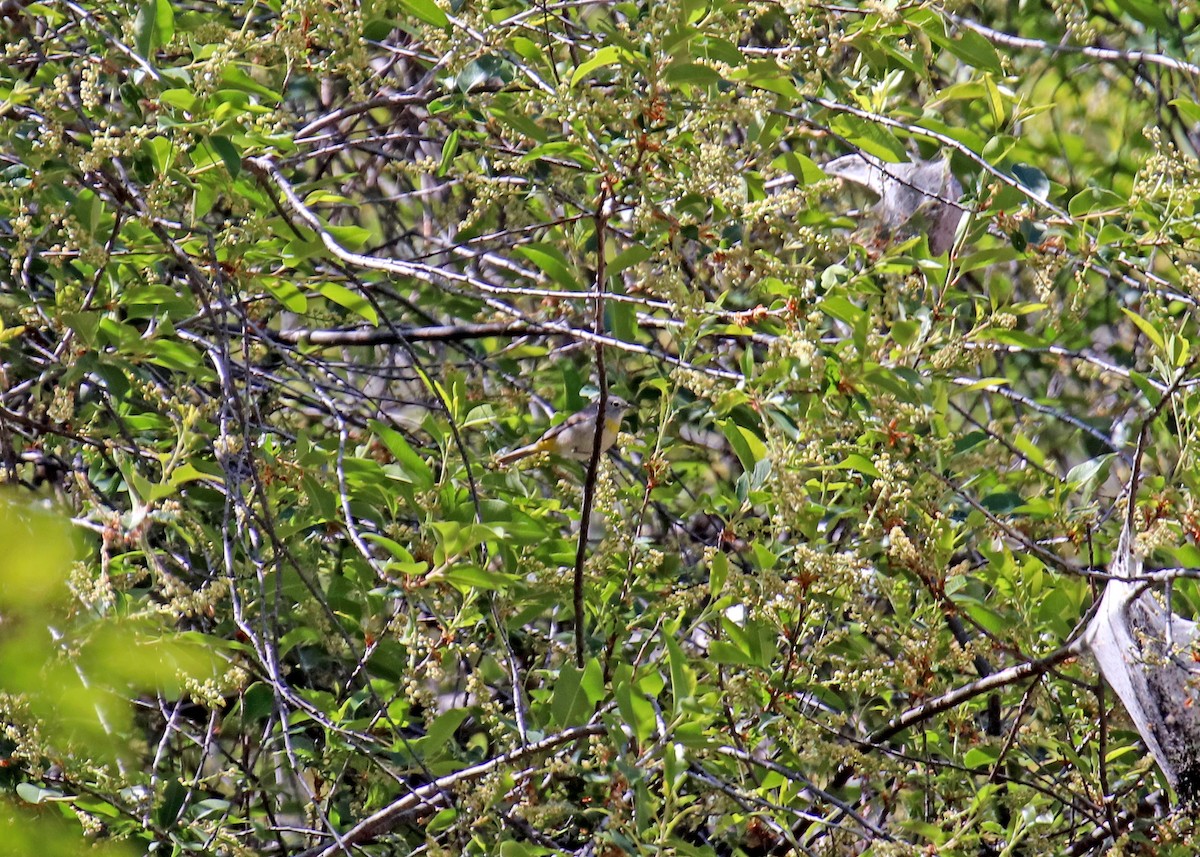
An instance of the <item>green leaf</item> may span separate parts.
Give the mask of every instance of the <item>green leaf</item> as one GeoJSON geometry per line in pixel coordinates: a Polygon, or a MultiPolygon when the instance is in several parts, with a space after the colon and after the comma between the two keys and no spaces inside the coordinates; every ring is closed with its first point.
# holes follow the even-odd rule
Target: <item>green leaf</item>
{"type": "Polygon", "coordinates": [[[458,151],[460,136],[460,131],[456,128],[447,138],[442,148],[441,157],[436,175],[443,178],[447,173],[458,151]]]}
{"type": "Polygon", "coordinates": [[[1068,211],[1074,217],[1079,217],[1090,214],[1107,213],[1116,213],[1127,205],[1127,201],[1113,191],[1104,188],[1094,187],[1085,188],[1068,202],[1068,211]]]}
{"type": "Polygon", "coordinates": [[[200,369],[204,359],[200,351],[188,343],[171,338],[157,338],[145,344],[150,356],[151,361],[159,365],[172,369],[185,371],[190,370],[195,371],[200,369]]]}
{"type": "Polygon", "coordinates": [[[830,129],[863,152],[877,157],[886,162],[893,163],[901,163],[908,160],[905,147],[889,130],[856,116],[844,113],[835,115],[829,122],[830,129]]]}
{"type": "Polygon", "coordinates": [[[174,34],[174,13],[170,0],[144,0],[139,9],[134,22],[134,43],[139,55],[148,60],[152,60],[154,52],[160,47],[170,41],[174,34]]]}
{"type": "Polygon", "coordinates": [[[1181,97],[1170,100],[1169,104],[1177,109],[1180,114],[1189,124],[1196,125],[1200,125],[1200,105],[1190,99],[1181,97]]]}
{"type": "Polygon", "coordinates": [[[449,807],[438,812],[429,820],[425,824],[425,830],[430,836],[450,828],[458,818],[458,810],[453,807],[449,807]]]}
{"type": "Polygon", "coordinates": [[[608,274],[611,276],[652,257],[653,253],[650,249],[641,244],[632,244],[621,252],[608,263],[608,274]]]}
{"type": "Polygon", "coordinates": [[[1013,445],[1030,459],[1035,464],[1041,466],[1045,466],[1046,462],[1046,454],[1022,432],[1017,432],[1013,438],[1013,445]]]}
{"type": "Polygon", "coordinates": [[[731,643],[719,639],[709,644],[709,656],[715,663],[730,665],[746,665],[751,666],[756,664],[756,659],[747,651],[731,643]]]}
{"type": "Polygon", "coordinates": [[[270,686],[262,682],[256,682],[248,687],[242,695],[241,704],[241,717],[244,722],[251,723],[262,721],[269,717],[274,708],[274,693],[270,686]]]}
{"type": "Polygon", "coordinates": [[[188,788],[177,779],[172,779],[167,783],[162,800],[154,813],[159,826],[165,829],[173,828],[180,809],[181,809],[188,794],[188,788]]]}
{"type": "Polygon", "coordinates": [[[1050,182],[1044,173],[1036,167],[1027,164],[1019,163],[1012,166],[1012,172],[1015,178],[1035,197],[1041,200],[1047,200],[1050,188],[1050,182]]]}
{"type": "Polygon", "coordinates": [[[639,741],[644,743],[654,733],[655,725],[655,715],[653,706],[640,691],[632,687],[628,681],[621,681],[615,684],[614,693],[618,710],[639,741]]]}
{"type": "Polygon", "coordinates": [[[960,604],[968,616],[978,625],[993,635],[1003,637],[1012,622],[986,605],[973,601],[967,601],[960,604]]]}
{"type": "Polygon", "coordinates": [[[294,313],[301,314],[306,312],[308,304],[307,297],[292,281],[271,279],[263,282],[266,288],[280,303],[286,309],[294,313]]]}
{"type": "Polygon", "coordinates": [[[1150,380],[1145,374],[1134,371],[1130,372],[1130,379],[1142,394],[1145,396],[1151,407],[1157,407],[1162,398],[1162,392],[1152,384],[1150,380]]]}
{"type": "Polygon", "coordinates": [[[224,163],[231,177],[236,178],[241,172],[241,156],[236,147],[228,137],[217,135],[208,138],[208,142],[224,163]]]}
{"type": "Polygon", "coordinates": [[[914,340],[920,329],[919,322],[908,320],[898,320],[892,324],[891,333],[893,340],[898,344],[902,346],[907,346],[914,340]]]}
{"type": "Polygon", "coordinates": [[[1168,341],[1168,352],[1173,366],[1178,367],[1183,367],[1187,363],[1191,348],[1191,340],[1182,335],[1172,335],[1168,341]]]}
{"type": "Polygon", "coordinates": [[[1033,349],[1044,348],[1047,344],[1045,340],[1017,330],[1009,330],[989,328],[979,333],[980,339],[990,339],[994,341],[1027,349],[1033,349]]]}
{"type": "Polygon", "coordinates": [[[842,461],[837,464],[833,465],[833,469],[844,469],[853,470],[876,478],[880,478],[881,474],[871,461],[863,455],[856,453],[851,453],[842,461]]]}
{"type": "Polygon", "coordinates": [[[802,97],[800,91],[787,73],[781,70],[774,60],[753,60],[744,67],[732,69],[727,76],[730,81],[740,81],[757,88],[777,94],[790,101],[799,101],[802,97]]]}
{"type": "Polygon", "coordinates": [[[686,705],[693,700],[697,683],[695,675],[686,657],[672,633],[664,633],[664,639],[667,650],[671,680],[673,708],[676,714],[682,713],[686,705]]]}
{"type": "Polygon", "coordinates": [[[1108,245],[1135,244],[1136,240],[1132,234],[1115,223],[1110,222],[1106,222],[1099,232],[1095,239],[1095,243],[1100,246],[1108,245]]]}
{"type": "Polygon", "coordinates": [[[378,316],[374,307],[366,298],[336,283],[323,283],[315,289],[325,298],[353,312],[374,326],[378,326],[378,316]]]}
{"type": "Polygon", "coordinates": [[[429,726],[422,742],[422,747],[429,753],[439,751],[448,745],[456,731],[468,717],[470,713],[467,708],[452,708],[438,716],[429,726]]]}
{"type": "Polygon", "coordinates": [[[1109,0],[1110,7],[1123,11],[1134,19],[1152,29],[1165,34],[1177,30],[1171,23],[1164,12],[1161,3],[1156,0],[1109,0]]]}
{"type": "Polygon", "coordinates": [[[177,488],[182,485],[199,481],[211,481],[219,483],[223,480],[220,475],[204,472],[198,469],[191,461],[180,464],[171,471],[170,484],[172,488],[177,488]]]}
{"type": "Polygon", "coordinates": [[[613,45],[609,45],[600,48],[586,60],[577,66],[570,79],[570,84],[572,88],[594,71],[600,68],[615,64],[628,54],[624,50],[613,45]]]}
{"type": "Polygon", "coordinates": [[[592,711],[592,707],[582,687],[583,671],[570,664],[565,664],[560,670],[558,678],[554,685],[551,710],[555,721],[561,728],[585,723],[592,711]]]}
{"type": "Polygon", "coordinates": [[[222,83],[232,89],[258,95],[275,104],[283,100],[280,94],[251,77],[241,68],[233,64],[227,64],[222,71],[222,83]]]}
{"type": "Polygon", "coordinates": [[[84,344],[90,347],[94,347],[96,340],[96,336],[101,319],[101,314],[92,312],[67,312],[62,314],[62,318],[65,324],[77,333],[84,344]]]}
{"type": "Polygon", "coordinates": [[[370,230],[356,225],[327,225],[326,229],[342,246],[352,249],[360,249],[371,236],[370,230]]]}
{"type": "Polygon", "coordinates": [[[715,553],[712,557],[710,564],[709,583],[709,594],[712,599],[719,597],[728,578],[729,568],[728,558],[722,553],[715,553]]]}
{"type": "Polygon", "coordinates": [[[377,420],[371,420],[367,423],[372,432],[384,443],[404,472],[420,490],[427,490],[435,485],[436,480],[432,469],[399,432],[377,420]]]}
{"type": "Polygon", "coordinates": [[[960,259],[958,267],[960,272],[964,273],[1002,263],[1012,261],[1020,257],[1014,248],[1006,245],[977,252],[960,259]]]}
{"type": "Polygon", "coordinates": [[[539,143],[546,143],[549,138],[545,130],[532,118],[506,110],[494,109],[493,114],[501,123],[508,126],[517,132],[517,134],[528,138],[539,143]]]}
{"type": "Polygon", "coordinates": [[[1002,490],[990,493],[981,499],[981,506],[996,514],[1008,514],[1024,505],[1024,499],[1015,492],[1002,490]]]}
{"type": "Polygon", "coordinates": [[[802,186],[829,179],[814,160],[799,152],[789,151],[772,161],[773,167],[786,169],[802,186]]]}
{"type": "MultiPolygon", "coordinates": [[[[198,97],[190,90],[177,88],[165,90],[159,94],[158,98],[160,103],[190,112],[196,108],[198,97]]],[[[168,138],[160,137],[163,141],[169,143],[168,138]]]]}
{"type": "Polygon", "coordinates": [[[557,161],[566,160],[571,161],[582,167],[589,169],[595,167],[595,162],[586,149],[574,142],[562,140],[547,143],[537,146],[528,152],[523,158],[523,162],[532,162],[551,157],[557,161]]]}
{"type": "Polygon", "coordinates": [[[990,768],[996,761],[999,757],[999,749],[991,746],[976,746],[967,751],[963,758],[963,763],[966,767],[975,769],[980,768],[990,768]]]}
{"type": "Polygon", "coordinates": [[[443,29],[448,27],[450,23],[447,14],[432,0],[400,0],[400,5],[406,10],[421,21],[443,29]]]}
{"type": "Polygon", "coordinates": [[[1121,307],[1122,311],[1149,340],[1161,351],[1166,352],[1166,347],[1162,331],[1150,322],[1127,308],[1121,307]]]}
{"type": "Polygon", "coordinates": [[[52,801],[73,800],[73,798],[65,796],[63,792],[58,790],[40,787],[28,782],[21,782],[16,785],[16,793],[24,801],[31,804],[40,804],[52,801]]]}
{"type": "Polygon", "coordinates": [[[548,243],[522,245],[516,248],[517,253],[532,262],[544,273],[562,287],[571,291],[579,291],[581,287],[575,276],[570,263],[559,248],[548,243]]]}
{"type": "Polygon", "coordinates": [[[746,55],[731,41],[715,36],[710,36],[703,39],[700,49],[700,54],[710,59],[735,67],[742,65],[746,62],[746,55]]]}
{"type": "Polygon", "coordinates": [[[980,80],[973,79],[949,85],[940,89],[937,94],[936,98],[932,101],[932,105],[940,106],[951,101],[977,101],[986,97],[986,89],[984,83],[980,80]]]}
{"type": "Polygon", "coordinates": [[[718,421],[718,425],[734,450],[746,471],[753,471],[756,463],[766,457],[766,446],[758,436],[750,430],[738,425],[733,419],[718,421]]]}
{"type": "Polygon", "coordinates": [[[1095,491],[1107,478],[1114,454],[1105,454],[1076,465],[1067,473],[1066,483],[1081,491],[1086,499],[1091,497],[1095,491]]]}
{"type": "Polygon", "coordinates": [[[174,148],[170,139],[164,136],[156,136],[144,142],[144,150],[148,153],[157,173],[161,176],[167,173],[173,162],[174,148]]]}
{"type": "Polygon", "coordinates": [[[1002,377],[988,377],[979,380],[964,388],[968,392],[984,389],[992,389],[998,387],[1011,385],[1009,379],[1002,377]]]}
{"type": "Polygon", "coordinates": [[[999,130],[1006,124],[1007,112],[1004,97],[1000,91],[992,74],[988,74],[984,76],[985,89],[994,127],[999,130]]]}
{"type": "Polygon", "coordinates": [[[820,302],[819,308],[828,315],[855,327],[866,317],[865,311],[844,296],[838,295],[831,295],[820,302]]]}
{"type": "Polygon", "coordinates": [[[635,305],[623,302],[609,301],[605,305],[605,313],[611,334],[624,341],[631,341],[636,337],[637,319],[635,305]]]}
{"type": "Polygon", "coordinates": [[[666,80],[671,83],[688,83],[706,86],[720,84],[723,79],[717,71],[708,66],[692,63],[682,62],[684,63],[675,63],[667,67],[664,75],[666,80]]]}
{"type": "Polygon", "coordinates": [[[513,74],[511,64],[503,58],[494,54],[485,54],[467,64],[461,71],[455,81],[455,86],[459,92],[467,93],[486,83],[489,79],[496,78],[501,82],[505,83],[512,79],[513,74]]]}
{"type": "Polygon", "coordinates": [[[1126,744],[1128,745],[1119,746],[1109,752],[1105,757],[1106,763],[1111,763],[1123,757],[1133,755],[1139,753],[1140,749],[1138,745],[1126,744]]]}
{"type": "Polygon", "coordinates": [[[580,682],[581,687],[586,695],[588,702],[594,707],[605,698],[606,692],[602,667],[599,659],[591,658],[586,662],[580,682]]]}
{"type": "Polygon", "coordinates": [[[96,235],[103,209],[103,204],[99,197],[89,189],[84,189],[76,196],[72,208],[76,218],[89,234],[96,235]]]}
{"type": "Polygon", "coordinates": [[[955,56],[964,62],[978,69],[998,74],[1003,74],[1003,65],[995,48],[985,37],[970,29],[964,29],[959,39],[946,39],[943,46],[955,56]]]}
{"type": "Polygon", "coordinates": [[[464,590],[471,589],[479,589],[504,592],[516,582],[518,578],[514,575],[503,574],[467,563],[458,563],[444,573],[444,580],[448,583],[464,590]]]}

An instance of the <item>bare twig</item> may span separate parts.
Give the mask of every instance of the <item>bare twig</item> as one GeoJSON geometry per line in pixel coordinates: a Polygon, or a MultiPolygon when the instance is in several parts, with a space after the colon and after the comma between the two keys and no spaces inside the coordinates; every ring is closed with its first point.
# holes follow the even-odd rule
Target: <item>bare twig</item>
{"type": "MultiPolygon", "coordinates": [[[[426,785],[419,787],[359,822],[339,837],[340,842],[311,849],[301,853],[296,857],[334,857],[346,848],[367,844],[392,829],[406,817],[417,812],[432,810],[446,805],[453,790],[461,784],[477,780],[495,771],[501,770],[536,755],[577,740],[603,734],[608,730],[602,724],[590,724],[568,729],[513,751],[441,777],[426,785]]],[[[527,770],[520,778],[525,779],[535,772],[527,770]]]]}
{"type": "Polygon", "coordinates": [[[1096,46],[1082,46],[1057,43],[1013,35],[985,26],[974,21],[942,9],[941,14],[954,23],[980,34],[993,43],[1010,47],[1050,54],[1063,53],[1080,54],[1087,57],[1106,61],[1127,63],[1132,65],[1149,64],[1184,72],[1200,79],[1200,66],[1159,53],[1137,50],[1121,50],[1096,46]]]}
{"type": "MultiPolygon", "coordinates": [[[[595,358],[599,399],[590,457],[587,465],[581,507],[580,528],[573,573],[573,595],[575,630],[575,656],[577,668],[584,669],[586,652],[585,594],[585,566],[590,522],[602,449],[609,393],[603,347],[598,339],[595,345],[595,358]]],[[[604,333],[604,291],[606,278],[605,233],[607,219],[608,185],[603,180],[594,218],[596,250],[595,300],[593,331],[598,338],[604,333]]]]}

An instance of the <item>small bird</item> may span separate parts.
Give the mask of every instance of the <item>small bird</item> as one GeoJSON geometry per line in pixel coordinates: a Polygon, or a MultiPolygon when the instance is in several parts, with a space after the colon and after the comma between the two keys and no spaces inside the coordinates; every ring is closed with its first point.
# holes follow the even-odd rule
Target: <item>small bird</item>
{"type": "MultiPolygon", "coordinates": [[[[596,422],[599,411],[599,402],[593,402],[545,432],[539,439],[534,442],[498,456],[496,460],[499,465],[506,466],[517,460],[542,452],[549,452],[562,457],[578,461],[590,461],[596,429],[596,422]]],[[[602,453],[612,447],[629,406],[627,402],[619,397],[610,395],[607,399],[601,445],[602,453]]]]}

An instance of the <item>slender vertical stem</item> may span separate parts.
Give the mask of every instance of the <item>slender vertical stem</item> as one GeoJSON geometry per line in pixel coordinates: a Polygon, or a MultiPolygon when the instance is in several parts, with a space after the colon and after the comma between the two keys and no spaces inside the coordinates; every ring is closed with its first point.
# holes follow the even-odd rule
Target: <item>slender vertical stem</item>
{"type": "Polygon", "coordinates": [[[1104,809],[1107,819],[1109,830],[1114,840],[1119,836],[1119,825],[1112,799],[1112,793],[1108,775],[1107,757],[1108,753],[1108,716],[1104,681],[1102,677],[1097,683],[1096,690],[1099,714],[1098,775],[1101,794],[1100,802],[1104,809]]]}
{"type": "MultiPolygon", "coordinates": [[[[583,669],[585,662],[586,638],[585,607],[585,581],[584,574],[588,535],[597,479],[608,400],[608,388],[603,346],[598,338],[595,342],[595,360],[599,395],[597,416],[590,459],[586,469],[581,511],[580,528],[574,567],[573,596],[575,619],[575,651],[577,668],[583,669]]],[[[606,280],[605,238],[609,187],[607,179],[603,179],[594,217],[596,251],[597,257],[593,331],[598,337],[604,332],[604,291],[606,280]]]]}

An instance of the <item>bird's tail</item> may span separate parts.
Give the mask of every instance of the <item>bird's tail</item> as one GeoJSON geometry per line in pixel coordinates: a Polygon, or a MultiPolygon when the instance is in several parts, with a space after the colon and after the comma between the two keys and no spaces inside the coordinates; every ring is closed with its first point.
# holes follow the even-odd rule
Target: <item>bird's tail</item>
{"type": "Polygon", "coordinates": [[[510,451],[497,456],[495,461],[498,466],[505,467],[516,461],[534,454],[540,450],[538,443],[533,443],[510,451]]]}

